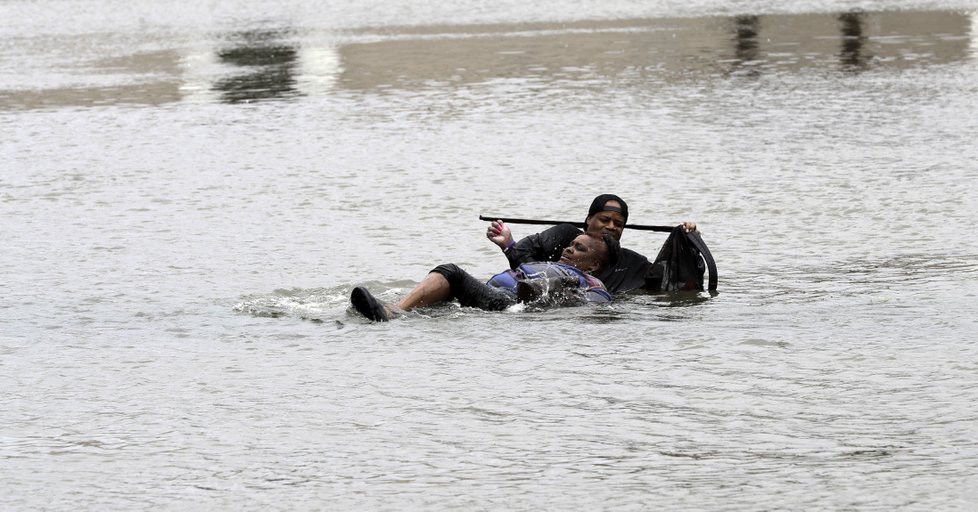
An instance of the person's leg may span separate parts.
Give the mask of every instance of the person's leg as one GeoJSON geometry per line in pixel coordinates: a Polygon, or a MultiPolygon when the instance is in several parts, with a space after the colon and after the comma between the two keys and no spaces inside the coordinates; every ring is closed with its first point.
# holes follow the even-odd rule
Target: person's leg
{"type": "Polygon", "coordinates": [[[398,310],[407,311],[419,307],[432,305],[452,299],[456,299],[464,306],[496,311],[504,309],[516,303],[516,298],[500,289],[489,286],[475,278],[454,264],[443,264],[434,269],[394,307],[379,301],[363,287],[356,287],[351,294],[351,301],[356,310],[369,319],[376,321],[388,321],[398,310]]]}
{"type": "Polygon", "coordinates": [[[449,282],[443,274],[432,271],[404,298],[396,305],[400,310],[408,311],[417,307],[421,307],[431,305],[451,299],[451,288],[449,282]]]}
{"type": "Polygon", "coordinates": [[[351,302],[356,310],[372,321],[386,321],[395,316],[396,310],[408,311],[414,308],[439,303],[451,298],[451,288],[448,281],[442,274],[432,271],[403,299],[394,307],[377,300],[369,291],[362,287],[355,288],[351,295],[351,302]]]}
{"type": "Polygon", "coordinates": [[[449,298],[455,298],[462,306],[479,308],[484,310],[497,311],[502,310],[515,304],[517,298],[501,289],[490,286],[476,279],[454,264],[447,264],[436,267],[429,276],[434,274],[441,275],[450,288],[449,298]]]}

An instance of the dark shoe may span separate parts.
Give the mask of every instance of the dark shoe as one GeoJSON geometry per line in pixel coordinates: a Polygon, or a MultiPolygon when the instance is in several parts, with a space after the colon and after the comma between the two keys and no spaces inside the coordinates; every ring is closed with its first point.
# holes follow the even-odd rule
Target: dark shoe
{"type": "Polygon", "coordinates": [[[360,287],[355,287],[351,294],[351,303],[357,311],[370,320],[375,321],[390,321],[390,316],[384,304],[375,298],[366,288],[360,287]]]}

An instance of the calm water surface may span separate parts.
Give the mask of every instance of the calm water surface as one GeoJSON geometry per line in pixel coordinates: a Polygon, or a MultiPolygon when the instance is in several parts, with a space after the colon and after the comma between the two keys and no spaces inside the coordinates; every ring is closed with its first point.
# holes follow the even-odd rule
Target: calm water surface
{"type": "MultiPolygon", "coordinates": [[[[978,213],[978,7],[968,2],[823,2],[718,2],[567,2],[430,5],[425,2],[212,4],[96,1],[83,3],[20,0],[0,3],[0,279],[0,505],[6,510],[302,510],[306,509],[475,510],[972,510],[978,502],[978,321],[978,237],[971,228],[978,213]],[[371,324],[348,309],[349,291],[361,284],[394,301],[439,263],[452,261],[485,278],[505,267],[505,260],[485,238],[479,214],[582,220],[592,196],[606,191],[627,198],[635,224],[698,222],[721,270],[719,295],[627,296],[608,307],[488,313],[451,306],[429,308],[387,324],[371,324]]],[[[626,230],[624,245],[654,256],[665,236],[626,230]]]]}

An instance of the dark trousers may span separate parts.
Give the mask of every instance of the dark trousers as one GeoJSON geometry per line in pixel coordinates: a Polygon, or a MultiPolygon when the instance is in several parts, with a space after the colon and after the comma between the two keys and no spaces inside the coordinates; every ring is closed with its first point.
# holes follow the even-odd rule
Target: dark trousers
{"type": "Polygon", "coordinates": [[[436,272],[444,276],[450,284],[452,298],[456,299],[462,306],[479,308],[484,310],[495,311],[503,310],[517,303],[516,297],[506,290],[490,286],[483,282],[473,277],[455,264],[443,264],[434,268],[431,272],[436,272]]]}

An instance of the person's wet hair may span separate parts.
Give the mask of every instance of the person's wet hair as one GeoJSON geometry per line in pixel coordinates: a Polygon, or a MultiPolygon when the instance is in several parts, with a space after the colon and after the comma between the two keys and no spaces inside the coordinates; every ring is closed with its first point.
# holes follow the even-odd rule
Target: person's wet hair
{"type": "Polygon", "coordinates": [[[598,234],[594,233],[586,233],[588,236],[600,241],[604,244],[606,249],[601,255],[599,262],[601,265],[601,269],[612,268],[617,264],[621,251],[620,243],[609,234],[607,233],[598,234]]]}

